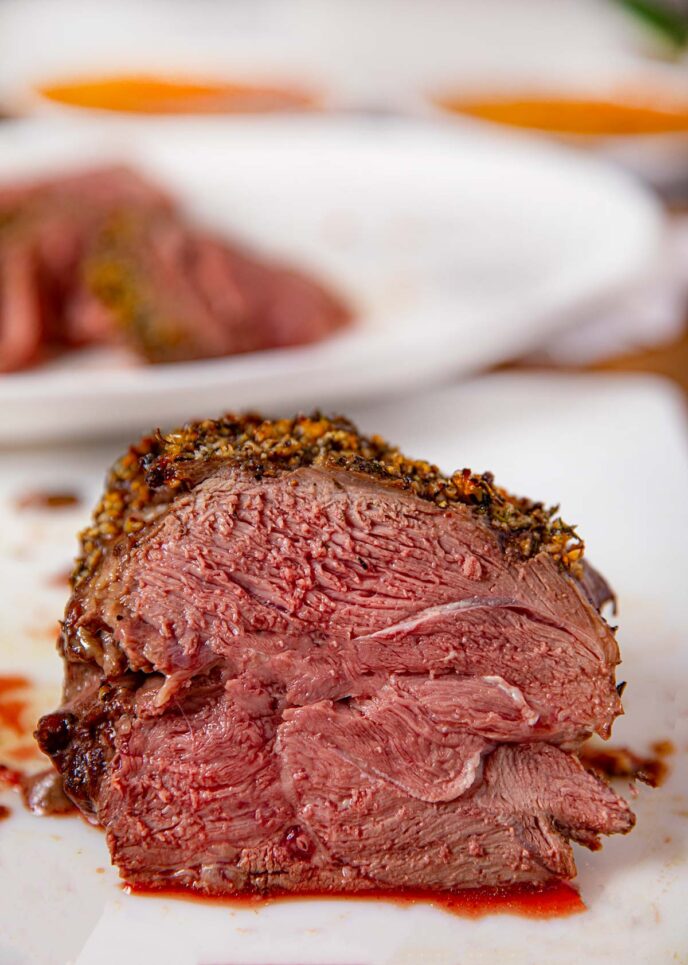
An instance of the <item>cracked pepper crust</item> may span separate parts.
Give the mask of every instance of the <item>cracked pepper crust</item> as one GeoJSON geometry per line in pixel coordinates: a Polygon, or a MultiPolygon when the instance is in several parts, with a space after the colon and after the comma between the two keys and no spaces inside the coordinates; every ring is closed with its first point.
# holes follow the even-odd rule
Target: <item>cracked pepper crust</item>
{"type": "Polygon", "coordinates": [[[354,424],[342,417],[327,417],[317,413],[272,421],[256,414],[238,415],[230,413],[219,419],[194,422],[165,435],[159,432],[143,438],[115,463],[106,479],[105,491],[94,512],[92,523],[81,533],[81,553],[72,577],[74,588],[92,574],[110,545],[124,535],[134,538],[165,509],[174,496],[191,488],[222,462],[234,463],[260,478],[306,466],[337,467],[367,475],[380,482],[412,493],[444,509],[459,504],[468,506],[499,533],[506,556],[526,560],[544,550],[575,577],[581,577],[584,543],[575,530],[556,515],[558,507],[547,508],[541,503],[513,496],[494,484],[493,474],[475,475],[467,468],[446,476],[428,462],[410,459],[379,436],[361,435],[354,424]]]}

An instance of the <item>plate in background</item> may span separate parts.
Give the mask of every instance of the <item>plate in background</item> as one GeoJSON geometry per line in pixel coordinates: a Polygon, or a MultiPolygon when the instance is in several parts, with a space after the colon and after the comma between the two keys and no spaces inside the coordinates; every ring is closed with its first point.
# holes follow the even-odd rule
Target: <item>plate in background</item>
{"type": "Polygon", "coordinates": [[[386,394],[469,372],[534,347],[582,309],[629,286],[650,267],[660,248],[662,217],[655,200],[635,182],[597,162],[559,148],[506,135],[441,128],[421,121],[311,117],[233,120],[231,124],[196,119],[100,126],[60,119],[11,122],[0,128],[0,179],[6,180],[114,158],[137,165],[175,190],[193,216],[336,284],[354,303],[356,323],[350,330],[316,346],[200,362],[153,366],[127,366],[112,350],[68,355],[49,365],[0,378],[0,443],[148,428],[235,408],[332,406],[356,398],[386,394]]]}
{"type": "MultiPolygon", "coordinates": [[[[501,376],[490,377],[403,403],[359,407],[351,413],[365,430],[385,433],[412,455],[434,459],[448,471],[468,464],[477,470],[493,469],[500,484],[548,502],[561,501],[564,518],[579,523],[590,558],[610,580],[619,597],[619,639],[623,660],[618,679],[629,681],[624,697],[626,715],[615,722],[613,740],[642,752],[655,740],[671,739],[676,746],[668,781],[657,791],[641,786],[633,805],[639,823],[628,837],[612,836],[596,854],[577,847],[578,885],[589,911],[577,917],[540,921],[506,915],[464,920],[423,904],[404,909],[388,902],[294,901],[253,910],[154,898],[134,898],[123,893],[109,861],[104,835],[77,818],[37,818],[25,811],[11,792],[1,796],[13,813],[0,827],[0,961],[5,965],[119,965],[123,962],[180,965],[219,962],[231,965],[484,965],[488,963],[572,965],[642,965],[684,960],[688,942],[685,897],[688,886],[688,662],[685,596],[688,464],[684,399],[660,381],[644,378],[501,376]]],[[[54,650],[54,624],[67,595],[50,584],[74,552],[74,532],[84,522],[102,484],[105,467],[122,448],[122,443],[5,453],[0,458],[0,672],[26,673],[39,684],[36,713],[55,709],[62,669],[54,650]],[[15,511],[14,497],[26,487],[76,488],[86,498],[80,509],[48,513],[15,511]]]]}
{"type": "MultiPolygon", "coordinates": [[[[43,84],[71,78],[144,73],[167,76],[211,77],[302,86],[326,109],[391,110],[406,114],[435,112],[427,95],[453,92],[471,96],[535,92],[596,98],[640,94],[643,100],[688,102],[686,59],[661,43],[658,34],[619,4],[562,0],[553,5],[537,0],[481,0],[426,0],[422,3],[387,0],[354,4],[341,0],[301,0],[190,4],[173,0],[143,3],[138,0],[102,0],[96,5],[82,0],[6,0],[0,6],[0,106],[10,113],[72,116],[87,113],[94,120],[117,124],[122,115],[86,108],[75,108],[45,98],[36,91],[43,84]],[[384,63],[380,60],[379,37],[385,38],[384,63]]],[[[684,188],[688,161],[688,134],[667,134],[568,139],[616,162],[664,190],[684,188]]]]}

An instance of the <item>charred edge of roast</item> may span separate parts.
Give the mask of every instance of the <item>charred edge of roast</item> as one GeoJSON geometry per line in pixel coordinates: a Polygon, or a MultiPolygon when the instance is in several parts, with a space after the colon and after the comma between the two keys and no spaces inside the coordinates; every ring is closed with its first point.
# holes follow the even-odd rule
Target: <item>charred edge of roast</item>
{"type": "MultiPolygon", "coordinates": [[[[40,717],[34,736],[41,750],[52,762],[59,776],[59,786],[69,800],[91,819],[96,820],[96,805],[100,792],[100,785],[114,756],[117,731],[122,732],[122,721],[131,722],[139,716],[140,709],[136,704],[150,684],[160,676],[153,673],[127,671],[110,678],[94,660],[70,652],[65,661],[66,674],[64,688],[66,703],[58,710],[40,717]]],[[[216,696],[223,686],[224,680],[220,667],[213,666],[193,678],[193,694],[182,694],[170,714],[193,713],[199,705],[216,696]]],[[[46,805],[42,813],[57,813],[57,809],[46,805]]]]}
{"type": "Polygon", "coordinates": [[[191,488],[225,460],[240,466],[258,479],[307,466],[325,466],[355,471],[409,492],[442,508],[463,504],[484,517],[501,536],[506,555],[525,560],[544,550],[577,578],[583,577],[582,558],[585,544],[573,528],[556,515],[558,508],[514,496],[495,485],[492,473],[477,475],[464,468],[447,477],[429,462],[410,459],[379,436],[362,436],[351,422],[342,417],[326,417],[317,412],[311,415],[271,421],[254,414],[240,415],[228,414],[219,419],[191,423],[166,435],[158,433],[143,438],[116,462],[107,476],[104,495],[95,510],[92,523],[81,535],[81,552],[73,576],[74,586],[95,569],[107,547],[121,536],[135,537],[180,492],[191,488]]]}
{"type": "Polygon", "coordinates": [[[129,672],[108,680],[96,664],[68,662],[66,668],[65,692],[77,695],[59,710],[40,719],[34,736],[41,750],[49,757],[61,775],[64,793],[87,815],[95,815],[94,802],[98,797],[100,783],[115,752],[115,727],[118,719],[133,715],[135,695],[145,680],[145,674],[129,672]]]}

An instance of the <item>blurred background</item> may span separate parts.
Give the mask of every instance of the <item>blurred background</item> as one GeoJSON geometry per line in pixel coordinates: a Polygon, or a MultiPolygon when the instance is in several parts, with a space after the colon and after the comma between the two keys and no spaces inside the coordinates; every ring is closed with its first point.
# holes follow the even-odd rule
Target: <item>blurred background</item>
{"type": "Polygon", "coordinates": [[[3,281],[0,321],[0,441],[14,443],[50,436],[95,436],[244,407],[345,406],[353,401],[416,391],[496,368],[659,373],[688,388],[688,4],[677,0],[390,0],[4,0],[0,4],[0,254],[3,281]],[[137,222],[112,248],[112,222],[116,218],[137,222]],[[147,183],[124,185],[114,163],[147,183]]]}

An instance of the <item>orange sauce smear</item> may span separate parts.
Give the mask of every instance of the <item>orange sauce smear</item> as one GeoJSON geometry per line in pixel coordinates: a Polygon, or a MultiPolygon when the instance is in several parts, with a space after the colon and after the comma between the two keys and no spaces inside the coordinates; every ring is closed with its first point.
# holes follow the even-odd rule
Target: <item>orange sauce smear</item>
{"type": "Polygon", "coordinates": [[[276,902],[300,901],[306,899],[360,901],[389,901],[401,906],[412,906],[418,904],[430,904],[462,917],[477,918],[492,914],[508,914],[540,919],[569,916],[585,911],[586,907],[578,891],[566,882],[556,881],[541,886],[519,885],[496,889],[481,888],[452,892],[437,892],[421,890],[379,890],[355,893],[279,893],[264,897],[254,895],[208,896],[183,888],[158,889],[138,886],[124,886],[126,891],[136,896],[149,896],[167,899],[198,901],[207,904],[255,910],[276,902]]]}
{"type": "Polygon", "coordinates": [[[658,105],[649,102],[644,97],[642,101],[603,99],[576,99],[563,97],[525,96],[515,98],[499,97],[472,100],[459,96],[436,97],[436,105],[447,111],[504,125],[560,134],[596,136],[612,136],[641,135],[688,132],[688,102],[658,105]]]}
{"type": "Polygon", "coordinates": [[[295,88],[224,82],[192,80],[134,74],[83,79],[50,84],[38,87],[38,92],[47,99],[74,107],[140,114],[192,114],[259,113],[309,109],[315,106],[315,99],[309,93],[295,88]]]}

